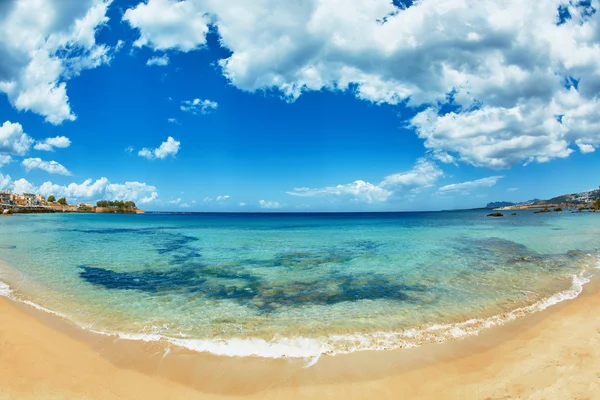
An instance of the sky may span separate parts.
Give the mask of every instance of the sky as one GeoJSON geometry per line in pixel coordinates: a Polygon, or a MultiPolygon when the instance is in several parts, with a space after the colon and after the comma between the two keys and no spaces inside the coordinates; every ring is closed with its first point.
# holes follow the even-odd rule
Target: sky
{"type": "Polygon", "coordinates": [[[0,5],[0,189],[66,197],[70,203],[114,199],[132,200],[145,210],[226,212],[411,211],[480,207],[491,201],[524,201],[597,188],[600,183],[600,98],[600,0],[497,1],[493,0],[255,0],[110,0],[1,0],[0,5]]]}

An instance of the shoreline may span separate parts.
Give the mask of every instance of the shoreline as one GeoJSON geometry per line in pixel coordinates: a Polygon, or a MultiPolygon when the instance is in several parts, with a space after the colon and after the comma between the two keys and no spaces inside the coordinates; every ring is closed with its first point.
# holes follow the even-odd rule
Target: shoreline
{"type": "MultiPolygon", "coordinates": [[[[433,343],[442,343],[459,340],[477,335],[484,331],[539,312],[580,295],[584,287],[595,276],[600,274],[600,256],[597,256],[591,266],[578,275],[572,275],[570,286],[538,301],[496,314],[482,317],[475,317],[457,322],[431,324],[397,331],[347,334],[327,337],[309,337],[295,336],[269,340],[260,338],[235,338],[216,340],[169,337],[161,334],[148,334],[98,330],[91,325],[78,322],[67,315],[43,306],[28,299],[14,294],[13,285],[22,279],[22,273],[0,259],[3,274],[0,283],[0,294],[15,303],[25,305],[24,311],[31,309],[63,321],[67,325],[92,335],[128,342],[154,343],[165,351],[180,347],[195,354],[204,354],[216,357],[232,358],[287,359],[306,368],[317,363],[321,357],[347,355],[359,352],[404,350],[421,347],[433,343]]],[[[30,295],[40,289],[33,286],[28,291],[30,295]]]]}
{"type": "Polygon", "coordinates": [[[165,398],[226,398],[231,396],[253,398],[298,398],[321,397],[368,398],[377,392],[378,398],[391,398],[400,393],[411,398],[434,398],[442,393],[459,398],[481,398],[502,396],[536,398],[570,398],[600,392],[600,361],[596,361],[600,344],[600,320],[593,311],[600,306],[600,277],[593,277],[577,298],[564,301],[546,309],[483,331],[479,335],[440,344],[427,344],[416,348],[381,351],[366,351],[334,356],[323,355],[316,364],[306,368],[306,363],[288,359],[242,358],[215,356],[166,345],[162,342],[143,342],[119,339],[86,331],[61,318],[5,298],[0,298],[0,398],[46,398],[49,392],[60,398],[165,398]]]}

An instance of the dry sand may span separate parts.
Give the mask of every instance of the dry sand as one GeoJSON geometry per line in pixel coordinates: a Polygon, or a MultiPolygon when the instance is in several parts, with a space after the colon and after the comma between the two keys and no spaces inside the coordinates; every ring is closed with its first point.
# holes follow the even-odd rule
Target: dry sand
{"type": "Polygon", "coordinates": [[[306,368],[296,362],[280,360],[222,358],[171,348],[168,353],[164,344],[123,341],[86,332],[61,319],[5,299],[0,299],[0,399],[220,399],[224,398],[303,399],[600,399],[600,281],[596,279],[587,285],[579,297],[506,325],[488,330],[475,337],[449,343],[428,345],[415,349],[381,352],[361,352],[345,356],[322,357],[316,365],[306,368]]]}

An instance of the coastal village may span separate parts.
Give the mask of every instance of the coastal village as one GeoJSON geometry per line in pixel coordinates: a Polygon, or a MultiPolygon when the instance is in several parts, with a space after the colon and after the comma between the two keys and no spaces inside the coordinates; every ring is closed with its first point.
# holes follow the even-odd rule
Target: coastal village
{"type": "Polygon", "coordinates": [[[575,209],[578,211],[598,211],[600,207],[600,186],[599,188],[583,192],[562,195],[546,200],[541,200],[537,199],[521,203],[514,203],[506,202],[490,203],[487,208],[492,208],[501,211],[533,209],[553,209],[557,210],[568,209],[575,209]]]}
{"type": "Polygon", "coordinates": [[[9,215],[17,213],[53,213],[57,212],[74,213],[120,213],[143,214],[144,210],[137,208],[133,201],[126,201],[118,200],[114,201],[102,200],[98,201],[96,205],[87,203],[68,204],[65,197],[57,199],[52,194],[46,198],[40,194],[26,193],[18,194],[8,190],[2,190],[0,193],[0,203],[3,215],[9,215]]]}

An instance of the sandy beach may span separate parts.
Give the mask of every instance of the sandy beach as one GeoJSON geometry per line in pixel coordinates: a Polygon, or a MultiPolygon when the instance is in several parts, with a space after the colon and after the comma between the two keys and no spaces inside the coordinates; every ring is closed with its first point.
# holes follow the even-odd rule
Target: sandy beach
{"type": "Polygon", "coordinates": [[[300,362],[254,358],[235,359],[192,353],[182,349],[166,348],[162,343],[143,343],[116,339],[86,332],[57,317],[5,299],[0,299],[0,399],[109,399],[169,398],[178,399],[199,398],[216,399],[227,398],[298,399],[310,398],[379,399],[406,398],[417,399],[593,399],[600,394],[600,320],[597,311],[600,307],[600,281],[596,279],[587,285],[579,297],[505,325],[487,330],[477,336],[458,341],[405,350],[356,353],[344,356],[322,357],[316,365],[306,368],[300,362]]]}

